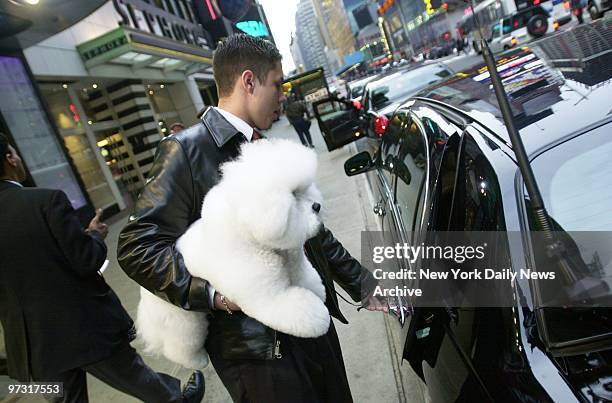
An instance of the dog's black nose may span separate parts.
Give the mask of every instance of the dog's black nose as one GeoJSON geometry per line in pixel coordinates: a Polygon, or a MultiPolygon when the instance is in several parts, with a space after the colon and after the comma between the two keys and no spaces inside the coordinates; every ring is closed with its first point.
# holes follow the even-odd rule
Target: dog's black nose
{"type": "Polygon", "coordinates": [[[317,213],[319,213],[321,208],[321,205],[318,203],[314,202],[312,206],[313,211],[317,213]]]}

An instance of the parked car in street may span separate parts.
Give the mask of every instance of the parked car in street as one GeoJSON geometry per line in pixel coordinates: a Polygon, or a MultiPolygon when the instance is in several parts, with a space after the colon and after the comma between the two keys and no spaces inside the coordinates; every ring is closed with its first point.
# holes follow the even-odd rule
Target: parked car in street
{"type": "MultiPolygon", "coordinates": [[[[519,242],[508,242],[504,247],[507,253],[498,257],[512,270],[562,270],[553,259],[544,268],[535,256],[548,255],[534,245],[530,231],[539,231],[493,90],[487,69],[482,64],[423,90],[401,104],[392,115],[376,153],[360,152],[345,162],[346,175],[368,174],[374,197],[373,213],[392,243],[428,244],[435,231],[495,231],[520,236],[519,242]]],[[[484,295],[507,294],[512,302],[506,306],[421,306],[413,300],[398,298],[394,301],[395,312],[414,311],[412,315],[391,323],[390,336],[397,363],[406,360],[427,385],[432,402],[612,402],[612,291],[604,286],[595,304],[555,305],[543,299],[543,280],[507,281],[505,288],[485,287],[479,290],[484,295]]],[[[579,258],[580,266],[573,260],[568,267],[577,278],[608,284],[612,278],[612,241],[597,245],[575,241],[575,230],[608,237],[612,227],[612,121],[609,98],[612,91],[612,27],[598,22],[578,27],[505,54],[498,65],[514,117],[552,223],[579,258]],[[567,68],[575,60],[581,68],[567,68]]],[[[557,281],[553,288],[561,294],[573,295],[582,281],[565,282],[557,281]]],[[[420,267],[422,260],[397,259],[394,271],[420,267]]],[[[402,385],[410,383],[407,365],[398,365],[402,385]]],[[[412,286],[411,280],[398,280],[399,285],[412,286]]]]}
{"type": "Polygon", "coordinates": [[[443,63],[425,63],[392,72],[386,75],[380,76],[366,84],[360,101],[348,101],[335,98],[324,99],[313,104],[314,113],[329,151],[342,146],[356,138],[361,138],[367,136],[378,139],[384,131],[389,117],[403,100],[427,86],[443,80],[453,74],[443,63]]]}
{"type": "Polygon", "coordinates": [[[363,92],[367,83],[374,80],[379,76],[375,75],[370,75],[370,76],[349,82],[348,84],[349,92],[348,98],[352,100],[360,100],[363,95],[363,92]]]}

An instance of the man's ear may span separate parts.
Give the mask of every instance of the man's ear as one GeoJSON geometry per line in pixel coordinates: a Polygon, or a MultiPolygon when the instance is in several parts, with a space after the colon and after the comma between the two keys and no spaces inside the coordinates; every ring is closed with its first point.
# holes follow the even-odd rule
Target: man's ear
{"type": "Polygon", "coordinates": [[[249,94],[251,94],[254,92],[255,82],[255,78],[256,80],[254,73],[250,70],[246,70],[242,72],[241,79],[241,85],[245,91],[249,94]]]}
{"type": "Polygon", "coordinates": [[[16,157],[16,152],[15,152],[11,150],[4,156],[3,162],[6,161],[9,165],[13,167],[17,167],[18,165],[18,161],[16,157]]]}

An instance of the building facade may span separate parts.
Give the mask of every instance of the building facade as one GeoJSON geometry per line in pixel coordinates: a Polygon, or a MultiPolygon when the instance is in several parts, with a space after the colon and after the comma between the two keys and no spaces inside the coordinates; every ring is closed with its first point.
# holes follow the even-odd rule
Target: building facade
{"type": "Polygon", "coordinates": [[[298,41],[297,35],[293,32],[291,36],[290,46],[290,50],[296,69],[295,73],[298,74],[303,73],[305,70],[304,61],[298,41]]]}
{"type": "Polygon", "coordinates": [[[325,32],[324,37],[327,47],[333,51],[337,62],[334,71],[344,66],[344,59],[349,55],[355,52],[355,40],[342,0],[316,0],[315,4],[317,12],[318,20],[322,32],[325,32]]]}
{"type": "Polygon", "coordinates": [[[0,122],[0,130],[7,133],[14,142],[25,163],[28,174],[27,185],[63,189],[81,217],[90,216],[94,209],[103,208],[106,217],[129,208],[146,182],[158,142],[169,133],[169,126],[176,121],[188,126],[197,122],[197,112],[207,105],[216,104],[216,93],[212,73],[212,37],[199,24],[191,2],[184,0],[116,0],[110,1],[67,2],[66,9],[47,9],[43,1],[37,5],[18,5],[5,1],[0,8],[3,17],[16,27],[12,30],[0,30],[0,122]],[[65,17],[54,26],[43,17],[51,13],[65,17]]]}
{"type": "Polygon", "coordinates": [[[457,37],[456,26],[463,16],[467,4],[457,0],[443,0],[439,1],[427,0],[379,0],[378,15],[383,18],[385,28],[389,34],[390,45],[395,54],[403,52],[407,54],[424,52],[434,46],[443,45],[457,37]]]}
{"type": "Polygon", "coordinates": [[[297,41],[303,60],[305,70],[311,70],[320,67],[324,68],[326,76],[331,76],[331,67],[328,61],[325,51],[326,45],[318,23],[317,17],[313,0],[300,0],[298,4],[295,19],[296,33],[297,41]]]}

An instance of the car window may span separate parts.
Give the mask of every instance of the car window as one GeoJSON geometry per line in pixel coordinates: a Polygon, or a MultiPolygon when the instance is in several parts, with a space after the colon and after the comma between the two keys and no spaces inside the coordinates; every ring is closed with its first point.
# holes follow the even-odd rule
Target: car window
{"type": "Polygon", "coordinates": [[[418,217],[418,213],[422,210],[421,206],[425,200],[425,193],[424,186],[426,181],[427,171],[427,158],[428,150],[425,135],[417,124],[410,115],[406,114],[403,120],[403,128],[402,133],[403,141],[394,169],[397,178],[395,194],[395,202],[407,232],[418,231],[420,228],[418,217]]]}
{"type": "Polygon", "coordinates": [[[402,135],[402,126],[406,115],[405,111],[400,110],[393,115],[389,122],[386,130],[382,138],[380,149],[380,158],[379,163],[381,168],[381,172],[386,179],[388,184],[392,185],[392,173],[395,166],[396,166],[395,162],[397,159],[401,144],[403,140],[402,135]]]}
{"type": "Polygon", "coordinates": [[[361,102],[362,107],[366,108],[366,110],[370,109],[370,105],[368,104],[369,100],[370,91],[370,87],[366,85],[363,91],[361,102]]]}
{"type": "Polygon", "coordinates": [[[457,178],[457,184],[455,190],[453,208],[451,215],[451,231],[505,231],[505,225],[503,215],[502,196],[496,172],[486,156],[472,136],[473,129],[469,128],[463,135],[457,178]]]}
{"type": "Polygon", "coordinates": [[[499,36],[500,36],[500,24],[498,23],[496,24],[494,24],[491,29],[491,39],[495,38],[499,36]]]}
{"type": "Polygon", "coordinates": [[[506,34],[510,33],[513,29],[512,26],[512,18],[505,18],[502,23],[503,27],[503,33],[506,34]]]}
{"type": "Polygon", "coordinates": [[[609,134],[612,129],[612,124],[604,126],[557,146],[535,158],[532,165],[538,181],[548,212],[564,231],[612,231],[612,138],[609,134]]]}
{"type": "Polygon", "coordinates": [[[320,103],[316,106],[316,112],[322,122],[332,121],[336,119],[340,116],[344,116],[346,113],[346,111],[350,109],[349,105],[345,103],[338,100],[333,99],[329,99],[328,101],[320,103]]]}
{"type": "MultiPolygon", "coordinates": [[[[574,252],[571,266],[578,278],[587,277],[597,282],[597,278],[612,282],[612,202],[612,138],[610,134],[612,124],[607,124],[556,146],[546,151],[534,159],[532,165],[546,208],[552,220],[553,227],[563,239],[564,245],[568,250],[574,252]]],[[[551,339],[558,342],[575,340],[609,333],[612,328],[612,307],[591,309],[568,309],[555,308],[545,309],[545,324],[551,339]]],[[[533,231],[536,227],[531,213],[530,225],[533,231]]],[[[609,301],[611,291],[607,290],[607,297],[609,301]]]]}

